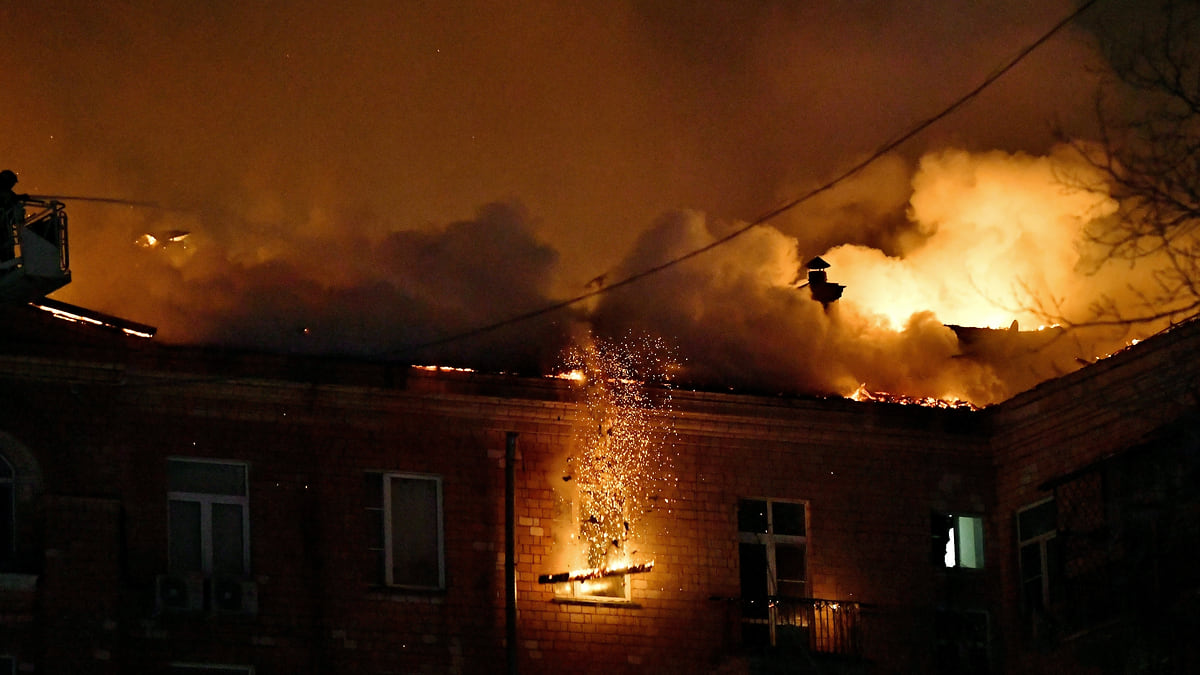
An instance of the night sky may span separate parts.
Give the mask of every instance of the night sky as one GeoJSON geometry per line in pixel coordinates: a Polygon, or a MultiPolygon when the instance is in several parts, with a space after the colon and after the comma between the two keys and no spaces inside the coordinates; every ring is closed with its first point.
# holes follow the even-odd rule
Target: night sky
{"type": "Polygon", "coordinates": [[[308,352],[330,352],[525,371],[551,369],[563,344],[583,333],[655,332],[673,343],[695,377],[713,385],[787,391],[847,393],[859,386],[992,402],[1061,371],[1061,364],[1023,365],[1019,375],[952,359],[959,347],[944,323],[1033,322],[1004,297],[986,318],[945,303],[947,295],[996,298],[992,288],[1046,284],[1085,305],[1102,282],[1079,276],[1078,225],[1112,210],[1094,200],[1045,202],[1012,195],[1055,193],[1047,178],[1070,164],[1050,133],[1055,122],[1081,140],[1094,135],[1092,100],[1106,70],[1091,27],[1127,12],[1118,1],[1103,2],[962,109],[831,192],[708,254],[646,282],[509,328],[422,352],[407,349],[577,295],[597,276],[610,282],[706,243],[838,174],[969,90],[1075,8],[1067,1],[949,2],[233,2],[123,1],[88,3],[51,0],[0,5],[0,65],[7,102],[0,109],[0,163],[20,173],[19,192],[152,201],[162,209],[70,201],[73,282],[53,297],[160,327],[158,339],[308,352]],[[1013,211],[997,227],[1021,240],[988,242],[986,260],[962,271],[931,259],[944,246],[957,261],[973,259],[960,249],[988,240],[979,217],[951,233],[971,203],[1027,203],[1031,214],[1060,213],[1051,224],[1013,211]],[[831,260],[830,278],[849,286],[831,313],[791,287],[802,262],[818,254],[831,260]],[[922,299],[881,299],[898,281],[859,299],[875,271],[910,264],[924,254],[921,270],[902,270],[922,299]],[[1062,229],[1062,256],[1022,271],[1018,249],[1059,250],[1028,238],[1062,229]],[[148,249],[142,235],[189,231],[185,241],[148,249]],[[994,264],[999,286],[975,273],[994,264]],[[888,323],[879,307],[904,308],[888,323]]]}

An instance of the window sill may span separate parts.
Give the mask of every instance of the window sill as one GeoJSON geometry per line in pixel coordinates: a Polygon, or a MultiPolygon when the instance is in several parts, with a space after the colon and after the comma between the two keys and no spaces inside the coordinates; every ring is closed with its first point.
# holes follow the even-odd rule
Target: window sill
{"type": "Polygon", "coordinates": [[[551,601],[555,604],[599,606],[634,609],[642,609],[641,605],[633,601],[615,598],[611,599],[601,598],[556,597],[551,601]]]}

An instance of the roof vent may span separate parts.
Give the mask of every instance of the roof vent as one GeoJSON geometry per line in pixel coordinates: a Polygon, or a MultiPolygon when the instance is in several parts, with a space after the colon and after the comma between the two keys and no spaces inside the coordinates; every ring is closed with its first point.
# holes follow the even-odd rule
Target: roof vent
{"type": "Polygon", "coordinates": [[[808,287],[813,298],[826,307],[841,297],[845,286],[840,284],[828,282],[826,269],[830,267],[830,263],[819,257],[815,257],[806,263],[807,273],[807,281],[797,288],[808,287]]]}

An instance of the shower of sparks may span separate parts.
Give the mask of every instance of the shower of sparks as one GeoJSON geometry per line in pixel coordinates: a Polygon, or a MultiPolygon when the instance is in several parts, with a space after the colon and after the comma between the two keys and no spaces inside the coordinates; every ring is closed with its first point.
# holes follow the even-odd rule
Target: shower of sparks
{"type": "Polygon", "coordinates": [[[564,371],[579,374],[570,378],[584,388],[584,399],[575,436],[575,453],[568,459],[566,480],[573,480],[578,492],[579,539],[586,545],[586,564],[594,569],[626,563],[636,551],[629,550],[641,516],[651,511],[661,492],[675,481],[671,470],[669,451],[674,435],[667,413],[671,403],[668,381],[677,367],[663,341],[646,338],[627,338],[621,342],[595,339],[569,350],[564,359],[564,371]]]}

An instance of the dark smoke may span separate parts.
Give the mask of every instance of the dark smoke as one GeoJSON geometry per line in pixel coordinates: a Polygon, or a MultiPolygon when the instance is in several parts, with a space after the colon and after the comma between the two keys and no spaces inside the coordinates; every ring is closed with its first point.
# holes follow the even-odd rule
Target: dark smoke
{"type": "Polygon", "coordinates": [[[844,305],[824,311],[790,286],[803,259],[846,243],[899,255],[930,234],[907,213],[918,158],[948,147],[1045,155],[1052,147],[1051,120],[1086,134],[1099,61],[1089,32],[1078,26],[1055,39],[963,110],[839,189],[695,262],[583,306],[431,349],[411,350],[582,292],[591,278],[613,279],[687,250],[823,182],[971,87],[1073,8],[1072,2],[953,3],[797,2],[396,3],[383,1],[258,3],[127,0],[118,4],[48,0],[0,5],[0,66],[9,100],[0,109],[0,161],[19,172],[24,193],[89,195],[162,205],[160,210],[113,203],[71,202],[73,282],[55,297],[159,327],[159,340],[319,353],[342,353],[523,371],[544,369],[590,309],[604,335],[639,327],[677,343],[698,382],[745,388],[845,392],[865,382],[937,395],[966,389],[989,401],[999,394],[989,368],[953,359],[954,335],[924,313],[886,333],[873,317],[844,305]],[[189,232],[188,240],[148,249],[134,243],[154,232],[189,232]],[[896,352],[929,356],[886,371],[896,352]]]}

